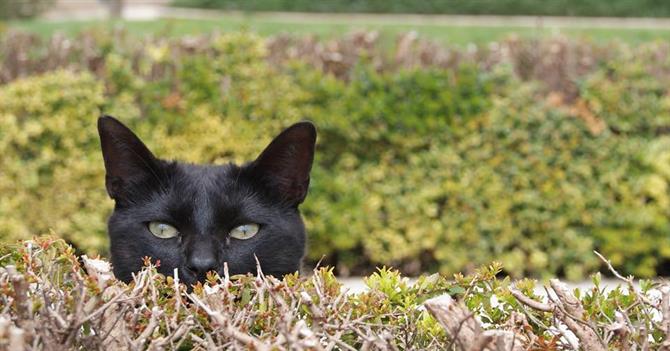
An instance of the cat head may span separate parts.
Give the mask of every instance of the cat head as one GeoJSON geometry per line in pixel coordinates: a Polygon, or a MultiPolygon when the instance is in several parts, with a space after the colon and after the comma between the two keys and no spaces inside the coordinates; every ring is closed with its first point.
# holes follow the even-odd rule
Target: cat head
{"type": "Polygon", "coordinates": [[[305,249],[305,229],[298,208],[306,197],[310,179],[309,174],[313,160],[316,137],[315,127],[310,122],[301,122],[293,125],[282,132],[265,148],[255,160],[243,165],[197,165],[157,159],[131,130],[112,117],[104,116],[97,121],[106,172],[106,190],[116,204],[108,223],[111,257],[116,277],[127,282],[133,279],[131,274],[141,269],[144,257],[151,257],[153,261],[160,260],[159,272],[170,276],[177,268],[180,279],[189,285],[204,280],[208,271],[215,271],[222,275],[225,261],[231,275],[256,272],[256,258],[264,273],[280,277],[298,271],[305,249]]]}

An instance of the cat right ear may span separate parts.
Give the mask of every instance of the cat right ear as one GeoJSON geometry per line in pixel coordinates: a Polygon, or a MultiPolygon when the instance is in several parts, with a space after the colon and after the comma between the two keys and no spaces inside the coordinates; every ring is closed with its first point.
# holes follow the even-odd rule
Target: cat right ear
{"type": "Polygon", "coordinates": [[[109,196],[116,200],[123,199],[125,191],[129,185],[154,177],[158,178],[159,170],[157,159],[132,131],[116,119],[110,116],[103,116],[98,119],[98,129],[106,173],[106,186],[109,196]]]}
{"type": "Polygon", "coordinates": [[[310,171],[313,163],[316,139],[316,130],[313,124],[305,121],[297,123],[280,133],[248,167],[250,171],[286,200],[297,206],[305,199],[310,181],[310,171]]]}

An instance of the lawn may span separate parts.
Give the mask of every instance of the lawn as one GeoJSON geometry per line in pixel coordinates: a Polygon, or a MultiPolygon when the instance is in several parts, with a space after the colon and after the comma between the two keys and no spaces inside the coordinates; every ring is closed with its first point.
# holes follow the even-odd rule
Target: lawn
{"type": "Polygon", "coordinates": [[[323,37],[334,36],[360,29],[377,30],[387,37],[392,37],[399,33],[415,30],[422,36],[439,42],[460,45],[471,43],[481,44],[502,39],[514,35],[529,37],[535,36],[540,37],[561,33],[573,37],[588,38],[595,41],[607,41],[616,39],[635,44],[656,39],[665,40],[670,39],[670,30],[628,29],[540,28],[518,27],[457,26],[434,24],[409,24],[382,22],[372,22],[363,25],[360,21],[345,23],[341,19],[313,21],[310,19],[298,22],[250,15],[228,15],[220,19],[191,20],[187,19],[165,19],[146,21],[41,21],[11,22],[6,27],[29,31],[45,36],[59,32],[71,35],[86,29],[95,28],[103,29],[117,27],[126,28],[130,33],[139,35],[154,34],[166,34],[172,36],[192,35],[206,33],[213,31],[236,31],[242,29],[250,30],[263,35],[271,35],[281,33],[304,34],[313,34],[323,37]]]}

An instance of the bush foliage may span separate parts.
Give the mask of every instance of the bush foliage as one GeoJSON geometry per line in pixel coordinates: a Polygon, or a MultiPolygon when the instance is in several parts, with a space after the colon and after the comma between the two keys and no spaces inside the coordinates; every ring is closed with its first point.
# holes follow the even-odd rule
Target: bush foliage
{"type": "Polygon", "coordinates": [[[55,1],[53,0],[3,0],[0,4],[0,20],[7,20],[26,19],[35,17],[51,7],[55,1]]]}
{"type": "Polygon", "coordinates": [[[499,263],[480,268],[470,276],[456,275],[451,280],[437,274],[420,277],[413,284],[393,269],[380,269],[365,280],[368,291],[348,295],[329,269],[319,268],[309,277],[288,276],[281,280],[259,274],[255,276],[209,276],[206,282],[187,289],[176,276],[166,277],[156,273],[156,264],[145,258],[145,267],[129,285],[115,280],[104,260],[79,257],[61,240],[41,239],[3,247],[0,251],[0,348],[38,350],[45,349],[161,349],[300,350],[345,349],[381,350],[398,349],[483,350],[487,336],[491,349],[520,350],[534,349],[551,350],[661,349],[668,336],[670,290],[668,286],[642,281],[639,289],[629,285],[605,290],[599,284],[599,276],[594,277],[593,289],[570,292],[558,281],[551,281],[551,289],[558,295],[550,300],[535,293],[535,282],[528,280],[511,283],[509,279],[498,279],[499,263]],[[506,338],[514,342],[501,349],[501,343],[506,338]],[[476,341],[483,346],[475,348],[476,341]]]}
{"type": "Polygon", "coordinates": [[[45,45],[39,39],[9,32],[0,42],[0,149],[0,235],[6,242],[53,230],[87,253],[106,253],[105,220],[113,205],[104,192],[104,172],[94,123],[99,113],[113,114],[131,126],[158,156],[196,162],[244,161],[252,159],[280,129],[297,120],[310,119],[319,127],[319,138],[312,186],[303,210],[309,231],[309,261],[335,265],[338,274],[369,272],[375,265],[392,265],[411,275],[427,269],[443,272],[469,271],[496,258],[512,276],[561,274],[576,280],[600,265],[590,251],[600,249],[621,271],[647,277],[664,271],[670,254],[667,232],[670,225],[669,160],[670,100],[667,88],[669,45],[656,42],[633,48],[620,44],[595,44],[558,38],[541,41],[514,39],[476,50],[447,48],[404,35],[392,49],[380,46],[374,33],[360,33],[326,43],[310,38],[262,38],[243,32],[182,39],[152,38],[136,40],[121,33],[85,33],[75,41],[56,36],[45,45]]]}

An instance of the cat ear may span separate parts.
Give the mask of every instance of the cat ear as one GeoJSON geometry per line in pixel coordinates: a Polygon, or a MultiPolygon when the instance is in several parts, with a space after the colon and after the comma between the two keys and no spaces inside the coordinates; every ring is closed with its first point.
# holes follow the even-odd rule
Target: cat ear
{"type": "Polygon", "coordinates": [[[98,119],[98,130],[101,142],[101,146],[106,172],[106,185],[107,191],[110,197],[116,200],[123,198],[124,189],[130,184],[137,183],[152,177],[157,177],[158,171],[158,164],[157,160],[149,150],[135,134],[130,129],[114,118],[110,116],[103,116],[98,119]]]}
{"type": "Polygon", "coordinates": [[[249,166],[254,174],[259,176],[268,185],[288,201],[296,205],[302,203],[306,197],[310,179],[309,173],[313,162],[316,138],[316,128],[311,122],[300,122],[291,126],[278,135],[249,166]]]}

